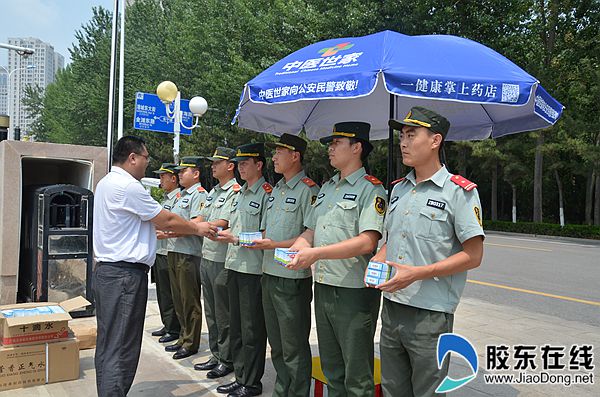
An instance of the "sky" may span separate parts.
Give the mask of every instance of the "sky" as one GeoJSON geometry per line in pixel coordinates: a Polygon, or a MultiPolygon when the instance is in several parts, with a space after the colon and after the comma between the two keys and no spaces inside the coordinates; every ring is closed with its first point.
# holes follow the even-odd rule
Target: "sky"
{"type": "MultiPolygon", "coordinates": [[[[65,57],[65,64],[70,63],[70,55],[68,51],[75,39],[75,32],[92,18],[92,6],[102,6],[112,12],[114,5],[114,0],[0,0],[0,43],[8,43],[8,37],[32,37],[37,38],[52,45],[54,49],[65,57]]],[[[8,50],[0,48],[0,65],[7,65],[8,50]]]]}

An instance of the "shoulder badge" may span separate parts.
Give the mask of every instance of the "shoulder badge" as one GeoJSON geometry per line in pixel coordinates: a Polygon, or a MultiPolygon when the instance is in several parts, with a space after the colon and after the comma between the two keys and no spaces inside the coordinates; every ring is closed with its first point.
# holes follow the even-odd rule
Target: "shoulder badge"
{"type": "Polygon", "coordinates": [[[407,178],[403,177],[398,179],[397,179],[391,182],[392,185],[394,185],[405,180],[407,178]]]}
{"type": "Polygon", "coordinates": [[[302,182],[306,184],[307,186],[312,187],[316,185],[316,183],[311,179],[307,177],[303,178],[302,177],[302,182]]]}
{"type": "Polygon", "coordinates": [[[375,177],[371,175],[366,175],[363,177],[374,185],[382,185],[382,182],[378,179],[375,177]]]}
{"type": "Polygon", "coordinates": [[[381,216],[385,214],[386,208],[386,202],[384,198],[377,196],[375,199],[374,206],[377,213],[381,216]]]}
{"type": "Polygon", "coordinates": [[[204,187],[200,186],[197,188],[198,192],[206,193],[206,189],[204,187]]]}
{"type": "Polygon", "coordinates": [[[451,181],[467,191],[470,191],[476,188],[477,186],[476,184],[459,175],[453,175],[450,179],[451,179],[451,181]]]}
{"type": "Polygon", "coordinates": [[[241,185],[237,184],[239,183],[234,183],[232,186],[233,189],[236,193],[240,191],[241,189],[241,185]]]}
{"type": "Polygon", "coordinates": [[[262,187],[267,194],[269,194],[271,193],[273,189],[271,185],[267,182],[265,182],[262,186],[262,187]]]}

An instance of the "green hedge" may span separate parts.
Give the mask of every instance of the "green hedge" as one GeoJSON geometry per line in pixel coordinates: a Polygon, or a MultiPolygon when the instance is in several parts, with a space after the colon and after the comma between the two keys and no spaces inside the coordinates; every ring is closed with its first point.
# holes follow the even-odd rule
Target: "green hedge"
{"type": "Polygon", "coordinates": [[[562,227],[558,224],[523,222],[514,223],[506,221],[484,221],[484,229],[491,231],[499,231],[539,235],[557,236],[578,238],[593,239],[600,240],[600,227],[596,226],[569,224],[562,227]]]}

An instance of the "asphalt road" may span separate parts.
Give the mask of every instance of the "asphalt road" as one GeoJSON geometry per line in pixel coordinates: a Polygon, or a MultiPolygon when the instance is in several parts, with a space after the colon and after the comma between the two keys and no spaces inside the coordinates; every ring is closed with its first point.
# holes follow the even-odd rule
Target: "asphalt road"
{"type": "Polygon", "coordinates": [[[581,322],[593,326],[600,326],[600,243],[575,242],[550,239],[488,233],[485,243],[484,259],[480,267],[469,272],[468,281],[463,296],[479,299],[492,303],[522,308],[529,311],[555,316],[557,320],[562,319],[581,322]]]}

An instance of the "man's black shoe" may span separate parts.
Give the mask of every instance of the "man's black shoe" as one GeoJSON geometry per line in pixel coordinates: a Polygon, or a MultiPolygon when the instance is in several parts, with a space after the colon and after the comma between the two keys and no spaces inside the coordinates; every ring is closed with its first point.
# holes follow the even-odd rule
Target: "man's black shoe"
{"type": "Polygon", "coordinates": [[[208,371],[214,369],[219,364],[217,359],[213,356],[207,361],[202,363],[194,364],[194,369],[200,371],[208,371]]]}
{"type": "Polygon", "coordinates": [[[206,376],[210,379],[214,379],[222,377],[227,375],[234,371],[232,369],[228,367],[223,364],[218,364],[215,368],[208,372],[206,376]]]}
{"type": "Polygon", "coordinates": [[[197,353],[197,349],[196,351],[189,350],[183,347],[182,347],[173,355],[173,359],[177,360],[189,357],[197,353]]]}
{"type": "Polygon", "coordinates": [[[165,328],[164,327],[160,329],[152,332],[151,335],[154,336],[162,336],[166,334],[167,332],[165,328]]]}
{"type": "Polygon", "coordinates": [[[158,342],[161,343],[166,343],[174,341],[179,339],[179,336],[174,334],[168,333],[165,334],[159,338],[158,342]]]}
{"type": "Polygon", "coordinates": [[[237,389],[229,394],[228,393],[228,397],[240,397],[257,396],[262,394],[262,390],[258,388],[254,387],[245,386],[241,386],[241,387],[237,389]]]}
{"type": "Polygon", "coordinates": [[[181,347],[182,346],[176,343],[174,344],[165,346],[165,351],[170,352],[174,352],[178,351],[181,347]]]}
{"type": "Polygon", "coordinates": [[[217,392],[219,393],[226,394],[230,393],[239,388],[243,386],[242,385],[236,381],[217,387],[217,392]]]}

